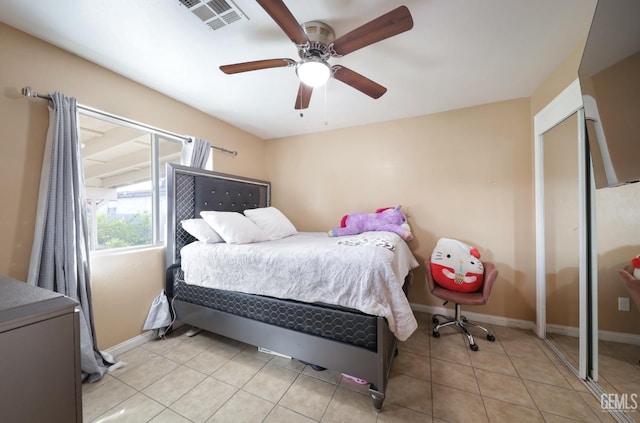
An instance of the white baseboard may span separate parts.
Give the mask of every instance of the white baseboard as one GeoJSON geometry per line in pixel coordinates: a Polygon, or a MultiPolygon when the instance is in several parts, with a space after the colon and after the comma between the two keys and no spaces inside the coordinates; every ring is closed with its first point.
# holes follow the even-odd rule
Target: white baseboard
{"type": "Polygon", "coordinates": [[[135,348],[140,346],[153,339],[154,339],[154,331],[148,331],[126,341],[111,347],[104,351],[105,352],[110,354],[117,359],[119,354],[123,354],[135,348]]]}
{"type": "Polygon", "coordinates": [[[600,330],[599,332],[599,339],[605,341],[617,342],[622,343],[636,345],[640,345],[640,335],[634,334],[616,332],[600,330]]]}
{"type": "MultiPolygon", "coordinates": [[[[118,354],[123,354],[131,350],[144,344],[149,341],[154,339],[154,331],[147,331],[135,337],[118,344],[107,349],[103,352],[109,353],[117,359],[118,354]]],[[[173,325],[173,330],[178,328],[184,324],[180,322],[175,322],[173,325]]]]}
{"type": "MultiPolygon", "coordinates": [[[[618,332],[602,330],[598,330],[598,336],[600,341],[604,341],[621,343],[633,345],[640,345],[640,335],[618,332]]],[[[574,337],[579,337],[579,329],[576,327],[563,326],[563,325],[548,324],[546,328],[547,332],[562,335],[574,337]]]]}
{"type": "Polygon", "coordinates": [[[546,332],[551,334],[555,334],[573,337],[579,338],[579,327],[573,327],[554,324],[546,324],[546,332]]]}
{"type": "MultiPolygon", "coordinates": [[[[536,330],[535,322],[471,312],[464,311],[464,315],[468,318],[473,321],[510,327],[514,327],[524,329],[536,330]]],[[[612,331],[600,330],[598,334],[601,341],[615,342],[634,345],[640,345],[640,335],[612,331]]],[[[426,312],[432,314],[441,314],[452,318],[454,314],[454,309],[437,306],[431,306],[411,303],[411,308],[416,311],[426,312]]],[[[575,337],[579,337],[579,328],[553,324],[546,324],[546,332],[575,337]]]]}
{"type": "MultiPolygon", "coordinates": [[[[535,323],[531,321],[502,317],[473,312],[463,311],[463,314],[470,320],[476,322],[484,323],[530,330],[535,331],[535,323]]],[[[426,312],[432,314],[439,314],[450,317],[454,317],[454,310],[440,306],[431,306],[411,303],[411,308],[416,311],[426,312]]]]}

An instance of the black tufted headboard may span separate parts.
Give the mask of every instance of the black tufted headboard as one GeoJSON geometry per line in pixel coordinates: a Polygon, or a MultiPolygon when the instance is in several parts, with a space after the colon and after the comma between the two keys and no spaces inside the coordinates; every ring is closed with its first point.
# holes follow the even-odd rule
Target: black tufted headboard
{"type": "Polygon", "coordinates": [[[247,209],[270,206],[270,182],[264,181],[168,163],[166,168],[167,188],[167,220],[165,268],[176,262],[179,258],[181,248],[195,240],[183,229],[180,222],[185,219],[200,217],[199,212],[205,210],[242,212],[247,209]]]}

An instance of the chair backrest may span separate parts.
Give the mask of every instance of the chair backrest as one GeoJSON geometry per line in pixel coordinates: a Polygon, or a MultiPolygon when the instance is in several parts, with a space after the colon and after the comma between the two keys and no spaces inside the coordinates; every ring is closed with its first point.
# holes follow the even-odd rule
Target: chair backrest
{"type": "Polygon", "coordinates": [[[429,292],[433,293],[435,288],[436,288],[436,284],[432,274],[431,271],[431,264],[430,260],[426,260],[425,263],[425,267],[427,284],[429,291],[429,292]]]}
{"type": "Polygon", "coordinates": [[[484,270],[484,283],[482,288],[483,298],[486,303],[489,298],[494,283],[497,278],[498,274],[498,270],[492,262],[483,262],[484,270]]]}

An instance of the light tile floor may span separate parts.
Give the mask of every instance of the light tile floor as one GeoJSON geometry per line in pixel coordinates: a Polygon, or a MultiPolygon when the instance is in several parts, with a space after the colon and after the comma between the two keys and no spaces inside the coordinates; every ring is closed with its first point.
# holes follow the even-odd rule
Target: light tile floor
{"type": "Polygon", "coordinates": [[[600,403],[557,357],[548,346],[530,331],[494,325],[490,327],[497,338],[494,344],[478,336],[479,352],[470,351],[465,337],[451,328],[444,328],[439,339],[431,337],[432,324],[430,314],[416,312],[419,328],[407,341],[399,344],[399,353],[393,364],[386,398],[381,413],[375,411],[365,385],[360,385],[329,370],[317,372],[297,361],[258,352],[254,347],[206,332],[192,338],[186,337],[184,330],[179,330],[166,339],[151,341],[118,357],[127,364],[96,383],[83,385],[83,413],[85,422],[151,422],[155,423],[248,422],[403,422],[615,422],[613,418],[601,409],[600,403]]]}
{"type": "MultiPolygon", "coordinates": [[[[600,340],[598,346],[598,364],[599,376],[598,383],[606,393],[617,394],[635,395],[635,401],[638,401],[637,396],[640,392],[640,345],[626,344],[600,340]]],[[[579,343],[578,338],[556,334],[552,334],[550,339],[568,361],[576,368],[578,367],[579,343]]],[[[630,413],[630,417],[636,422],[640,422],[640,412],[630,413]]]]}

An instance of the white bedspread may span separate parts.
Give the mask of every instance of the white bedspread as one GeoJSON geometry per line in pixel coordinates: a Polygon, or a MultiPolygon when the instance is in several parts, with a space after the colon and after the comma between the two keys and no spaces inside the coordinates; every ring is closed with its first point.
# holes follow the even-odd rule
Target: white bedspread
{"type": "Polygon", "coordinates": [[[406,274],[419,265],[406,243],[399,236],[394,251],[380,246],[362,244],[356,245],[338,244],[337,240],[344,241],[349,237],[330,238],[325,232],[304,232],[279,240],[249,244],[235,245],[222,243],[210,244],[195,242],[186,246],[181,250],[182,266],[187,283],[220,289],[301,301],[309,303],[334,304],[359,310],[368,314],[386,317],[391,331],[403,342],[416,330],[417,323],[402,288],[406,274]]]}

